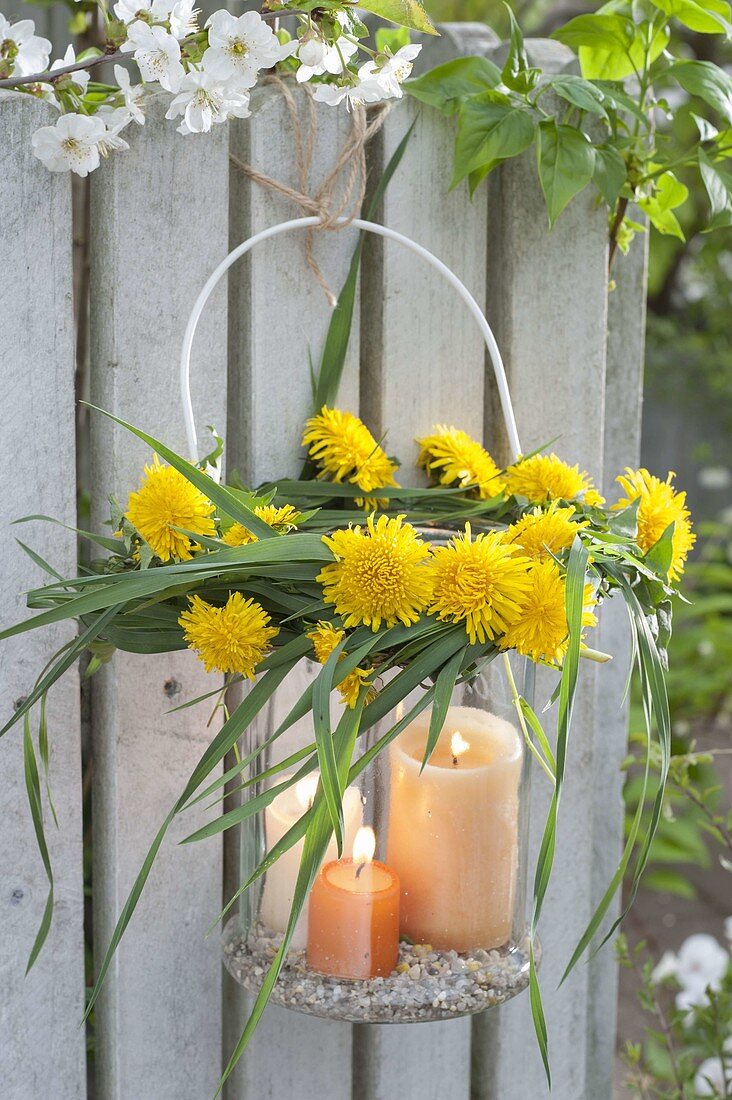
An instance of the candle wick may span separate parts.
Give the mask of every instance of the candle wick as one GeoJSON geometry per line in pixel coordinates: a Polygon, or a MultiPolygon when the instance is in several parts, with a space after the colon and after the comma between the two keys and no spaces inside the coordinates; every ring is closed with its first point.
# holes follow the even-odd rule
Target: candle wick
{"type": "Polygon", "coordinates": [[[453,755],[452,760],[454,768],[458,766],[458,757],[457,755],[453,755]]]}
{"type": "Polygon", "coordinates": [[[358,879],[366,864],[365,859],[359,863],[355,873],[355,878],[358,879]]]}

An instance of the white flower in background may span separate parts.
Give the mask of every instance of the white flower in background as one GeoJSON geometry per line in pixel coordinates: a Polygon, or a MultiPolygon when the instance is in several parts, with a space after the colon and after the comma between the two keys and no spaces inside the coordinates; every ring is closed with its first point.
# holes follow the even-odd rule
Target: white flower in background
{"type": "Polygon", "coordinates": [[[681,946],[678,953],[665,952],[652,973],[652,981],[657,982],[673,976],[682,988],[676,998],[676,1005],[682,1012],[707,1002],[706,992],[708,988],[715,990],[719,989],[727,971],[730,960],[729,954],[712,935],[698,933],[687,938],[681,946]]]}
{"type": "Polygon", "coordinates": [[[0,61],[9,60],[12,64],[15,75],[27,76],[47,69],[52,46],[50,41],[35,34],[35,26],[32,20],[21,20],[12,24],[0,12],[0,61]]]}
{"type": "Polygon", "coordinates": [[[103,120],[95,116],[87,116],[70,113],[62,115],[53,126],[42,127],[32,135],[32,143],[34,154],[53,172],[71,171],[83,177],[98,167],[100,160],[100,144],[107,137],[107,130],[103,120]]]}
{"type": "Polygon", "coordinates": [[[732,916],[725,918],[724,925],[724,935],[728,942],[732,942],[732,916]]]}
{"type": "Polygon", "coordinates": [[[120,47],[123,52],[132,52],[144,82],[158,82],[166,90],[176,92],[184,75],[184,70],[180,60],[181,54],[179,42],[163,28],[158,26],[152,27],[139,19],[129,27],[128,38],[120,47]]]}
{"type": "Polygon", "coordinates": [[[677,957],[675,953],[670,951],[665,951],[661,958],[651,973],[651,980],[655,985],[670,977],[675,977],[677,968],[677,957]]]}
{"type": "Polygon", "coordinates": [[[335,107],[345,101],[347,109],[351,110],[353,106],[377,102],[386,98],[383,86],[365,72],[368,66],[364,65],[359,69],[358,78],[355,82],[341,85],[320,84],[315,87],[312,97],[318,102],[322,102],[335,107]]]}
{"type": "MultiPolygon", "coordinates": [[[[694,1088],[696,1095],[700,1097],[715,1096],[721,1097],[727,1095],[732,1086],[732,1057],[723,1063],[720,1057],[706,1059],[699,1067],[694,1079],[694,1088]]],[[[728,1044],[724,1044],[727,1050],[728,1044]]]]}
{"type": "Polygon", "coordinates": [[[170,32],[177,40],[182,40],[194,33],[197,29],[197,18],[200,9],[194,8],[194,0],[179,0],[173,5],[169,16],[170,32]]]}
{"type": "Polygon", "coordinates": [[[179,92],[173,100],[165,118],[172,119],[183,114],[183,121],[177,129],[181,134],[208,132],[213,125],[224,123],[229,116],[249,117],[249,91],[235,87],[232,83],[219,81],[209,73],[200,71],[190,71],[182,80],[179,92]]]}
{"type": "Polygon", "coordinates": [[[103,154],[112,148],[119,147],[111,144],[111,140],[117,137],[121,131],[133,121],[133,117],[126,106],[113,107],[107,103],[98,108],[94,117],[101,119],[105,123],[106,133],[103,139],[106,143],[105,148],[101,150],[103,154]]]}
{"type": "MultiPolygon", "coordinates": [[[[50,72],[66,66],[74,64],[77,60],[74,47],[70,44],[66,50],[63,59],[59,59],[53,62],[50,67],[50,72]]],[[[81,90],[83,95],[90,80],[90,73],[86,70],[78,70],[67,75],[81,90]]]]}
{"type": "Polygon", "coordinates": [[[115,64],[114,69],[115,78],[124,100],[124,107],[117,108],[117,110],[126,110],[130,119],[143,126],[145,122],[144,111],[141,104],[144,93],[143,84],[132,85],[128,71],[122,66],[115,64]]]}
{"type": "Polygon", "coordinates": [[[203,54],[202,67],[206,72],[220,80],[237,79],[240,87],[251,88],[256,84],[258,74],[261,68],[270,68],[295,50],[297,42],[282,46],[274,33],[258,13],[251,11],[237,17],[224,10],[219,10],[213,14],[207,22],[209,46],[203,54]]]}
{"type": "Polygon", "coordinates": [[[150,24],[155,23],[161,23],[167,20],[171,10],[171,5],[165,0],[119,0],[114,6],[114,13],[119,21],[127,25],[139,20],[150,24]]]}
{"type": "Polygon", "coordinates": [[[330,46],[321,39],[314,37],[301,42],[298,51],[298,56],[301,63],[296,73],[296,80],[302,83],[308,81],[314,76],[319,76],[327,73],[333,75],[340,75],[344,72],[348,62],[358,50],[358,44],[345,38],[340,38],[337,46],[330,46]]]}
{"type": "Polygon", "coordinates": [[[372,77],[382,86],[387,97],[401,98],[403,94],[401,87],[402,82],[408,78],[412,70],[414,60],[421,51],[422,46],[409,44],[402,47],[396,53],[381,64],[376,61],[367,62],[362,71],[365,78],[372,77]]]}

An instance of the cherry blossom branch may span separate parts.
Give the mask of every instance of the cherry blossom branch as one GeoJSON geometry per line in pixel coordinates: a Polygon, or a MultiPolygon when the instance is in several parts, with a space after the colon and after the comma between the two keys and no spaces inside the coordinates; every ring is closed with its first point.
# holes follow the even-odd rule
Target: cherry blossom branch
{"type": "MultiPolygon", "coordinates": [[[[58,78],[73,72],[88,70],[101,64],[116,61],[130,61],[134,58],[128,53],[124,53],[120,50],[109,47],[102,55],[67,65],[24,76],[18,76],[0,79],[0,89],[7,89],[27,85],[41,83],[54,83],[58,78]]],[[[295,9],[284,9],[279,11],[260,12],[261,18],[266,21],[275,21],[283,15],[297,15],[303,13],[295,9]]],[[[182,48],[195,40],[195,36],[180,43],[182,48]]]]}

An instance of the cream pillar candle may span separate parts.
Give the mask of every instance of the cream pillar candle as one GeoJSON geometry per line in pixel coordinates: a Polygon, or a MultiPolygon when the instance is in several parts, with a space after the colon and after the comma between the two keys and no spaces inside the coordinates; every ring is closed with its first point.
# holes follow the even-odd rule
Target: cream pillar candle
{"type": "Polygon", "coordinates": [[[518,730],[507,720],[473,707],[451,707],[429,763],[420,775],[431,714],[427,710],[394,741],[390,750],[391,779],[387,861],[401,881],[401,933],[417,943],[428,943],[440,950],[492,949],[507,943],[511,933],[518,857],[518,805],[523,748],[518,730]]]}
{"type": "MultiPolygon", "coordinates": [[[[263,924],[273,931],[284,932],[288,923],[304,842],[300,840],[281,856],[266,873],[259,916],[263,924]]],[[[278,794],[265,811],[265,834],[267,850],[271,849],[307,810],[312,803],[319,779],[317,772],[278,794]]],[[[362,823],[362,803],[360,791],[354,787],[347,787],[343,800],[344,830],[344,853],[350,855],[356,834],[362,823]]],[[[299,950],[305,948],[307,941],[308,902],[306,901],[292,940],[292,949],[299,950]]],[[[324,863],[337,859],[337,847],[333,836],[325,854],[324,863]]],[[[285,776],[277,781],[282,782],[291,777],[285,776]]]]}

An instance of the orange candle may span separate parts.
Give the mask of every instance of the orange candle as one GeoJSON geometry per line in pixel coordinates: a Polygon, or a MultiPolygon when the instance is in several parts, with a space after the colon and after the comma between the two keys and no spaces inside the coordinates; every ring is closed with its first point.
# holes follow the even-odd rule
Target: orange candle
{"type": "Polygon", "coordinates": [[[307,954],[308,967],[318,972],[342,978],[363,979],[388,975],[394,968],[398,959],[400,886],[396,874],[382,863],[373,860],[375,841],[373,830],[366,827],[360,829],[354,842],[353,857],[329,862],[322,869],[314,884],[310,897],[307,954]]]}

